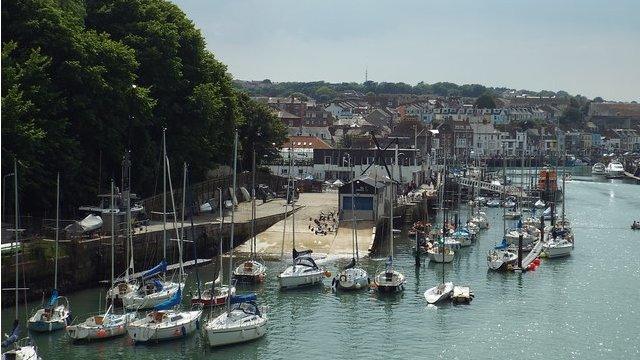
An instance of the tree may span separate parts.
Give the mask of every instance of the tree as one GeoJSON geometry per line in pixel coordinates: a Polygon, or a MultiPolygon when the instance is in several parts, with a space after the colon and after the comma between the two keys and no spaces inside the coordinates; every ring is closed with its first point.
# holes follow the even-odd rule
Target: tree
{"type": "Polygon", "coordinates": [[[495,98],[491,95],[486,93],[476,99],[474,106],[477,108],[493,109],[496,108],[495,98]]]}

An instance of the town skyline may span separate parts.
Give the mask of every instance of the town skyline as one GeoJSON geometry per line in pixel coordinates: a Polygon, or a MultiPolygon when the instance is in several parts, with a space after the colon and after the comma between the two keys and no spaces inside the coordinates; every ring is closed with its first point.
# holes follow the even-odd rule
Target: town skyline
{"type": "Polygon", "coordinates": [[[421,81],[429,83],[448,82],[540,91],[565,91],[573,95],[579,94],[590,98],[599,97],[615,101],[639,101],[638,85],[640,81],[640,71],[634,64],[640,63],[640,25],[633,17],[640,9],[640,4],[628,1],[616,1],[603,6],[596,2],[526,2],[508,3],[496,1],[477,3],[469,1],[446,3],[404,1],[399,4],[350,2],[346,3],[321,2],[302,7],[288,1],[274,3],[248,2],[218,2],[212,7],[208,3],[185,0],[175,0],[201,30],[211,51],[227,65],[234,78],[244,80],[270,79],[275,82],[298,81],[363,82],[367,70],[369,79],[380,82],[403,82],[413,85],[421,81]]]}

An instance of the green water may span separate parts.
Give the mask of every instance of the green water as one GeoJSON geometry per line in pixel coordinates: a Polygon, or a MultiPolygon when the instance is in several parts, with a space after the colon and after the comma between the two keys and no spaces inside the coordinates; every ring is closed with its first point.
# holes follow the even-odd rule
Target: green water
{"type": "MultiPolygon", "coordinates": [[[[397,265],[407,278],[406,290],[399,296],[383,296],[367,292],[334,294],[329,287],[330,279],[326,279],[324,288],[282,292],[277,289],[276,274],[286,266],[282,263],[270,261],[268,281],[255,289],[262,304],[270,307],[268,332],[264,338],[254,342],[220,349],[209,349],[199,334],[184,340],[151,345],[133,345],[126,337],[110,341],[78,345],[70,343],[63,332],[48,335],[36,334],[32,335],[43,359],[170,359],[183,358],[206,359],[307,359],[393,358],[501,359],[639,359],[640,352],[640,231],[633,232],[628,228],[634,217],[640,219],[640,186],[620,181],[595,181],[590,177],[574,177],[574,181],[567,183],[567,212],[575,231],[576,245],[572,256],[566,259],[544,260],[536,271],[523,274],[488,272],[485,259],[486,253],[501,236],[501,209],[486,209],[493,226],[472,247],[461,250],[452,264],[445,265],[446,278],[454,283],[470,285],[477,296],[469,306],[444,305],[438,308],[426,305],[422,292],[441,281],[442,267],[426,263],[416,270],[411,252],[413,241],[406,239],[396,243],[397,265]]],[[[97,307],[98,289],[70,294],[73,315],[83,317],[97,307]]],[[[371,275],[384,267],[383,259],[367,259],[363,263],[371,275]]],[[[2,330],[7,333],[13,314],[13,308],[2,310],[2,330]]],[[[345,259],[324,264],[333,272],[345,259]]],[[[30,312],[39,304],[29,304],[30,312]]]]}

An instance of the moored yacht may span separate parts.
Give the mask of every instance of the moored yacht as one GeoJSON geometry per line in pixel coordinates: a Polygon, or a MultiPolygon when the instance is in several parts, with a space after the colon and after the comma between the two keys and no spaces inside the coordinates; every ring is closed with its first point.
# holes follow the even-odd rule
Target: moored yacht
{"type": "Polygon", "coordinates": [[[607,166],[605,169],[605,176],[608,178],[620,178],[624,176],[624,170],[625,172],[623,165],[617,160],[612,160],[607,166]]]}
{"type": "Polygon", "coordinates": [[[595,175],[604,175],[605,173],[606,166],[602,163],[597,163],[593,165],[592,170],[592,174],[595,175]]]}

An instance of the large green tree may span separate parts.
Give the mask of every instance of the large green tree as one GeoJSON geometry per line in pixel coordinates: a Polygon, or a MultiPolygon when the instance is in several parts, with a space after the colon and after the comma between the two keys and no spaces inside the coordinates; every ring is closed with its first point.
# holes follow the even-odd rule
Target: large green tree
{"type": "MultiPolygon", "coordinates": [[[[106,189],[110,177],[119,178],[122,158],[127,149],[131,149],[134,191],[145,195],[155,194],[159,175],[162,131],[166,127],[169,156],[173,163],[190,162],[193,182],[203,179],[208,169],[230,161],[233,129],[245,127],[245,118],[253,114],[256,105],[234,89],[225,65],[221,63],[207,50],[201,33],[177,6],[163,0],[64,0],[15,0],[2,3],[2,172],[9,173],[14,158],[19,159],[22,193],[30,195],[22,201],[27,210],[51,209],[55,196],[55,173],[61,171],[64,207],[71,208],[93,199],[98,188],[106,189]]],[[[262,149],[274,142],[281,142],[286,130],[269,118],[264,136],[253,139],[262,149]]]]}

